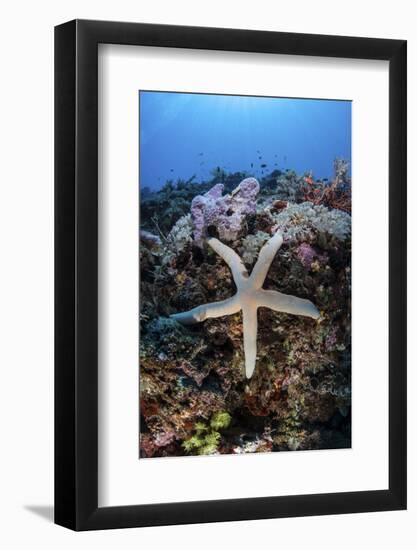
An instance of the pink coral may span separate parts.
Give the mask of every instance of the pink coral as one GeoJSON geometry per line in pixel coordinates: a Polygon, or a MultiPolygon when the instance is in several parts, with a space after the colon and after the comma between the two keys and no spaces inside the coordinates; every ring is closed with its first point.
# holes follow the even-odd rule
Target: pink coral
{"type": "Polygon", "coordinates": [[[222,194],[224,188],[223,184],[217,184],[205,194],[196,196],[193,200],[191,206],[191,212],[194,230],[194,238],[197,243],[201,245],[202,240],[208,236],[208,228],[211,226],[217,230],[219,238],[224,241],[232,241],[236,239],[240,231],[245,217],[256,212],[256,197],[259,191],[259,182],[254,178],[245,178],[232,193],[224,196],[222,194]]]}
{"type": "Polygon", "coordinates": [[[307,269],[311,269],[312,265],[315,260],[322,261],[326,261],[326,256],[318,253],[314,248],[307,243],[301,243],[298,247],[296,251],[297,256],[303,266],[307,269]]]}
{"type": "Polygon", "coordinates": [[[330,331],[326,338],[325,342],[325,346],[327,351],[332,351],[330,350],[334,349],[337,344],[338,341],[337,336],[337,330],[334,326],[330,331]]]}

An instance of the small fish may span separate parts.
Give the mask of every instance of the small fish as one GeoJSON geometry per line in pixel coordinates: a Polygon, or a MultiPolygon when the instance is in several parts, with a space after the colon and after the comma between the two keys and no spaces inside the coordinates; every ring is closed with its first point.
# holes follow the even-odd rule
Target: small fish
{"type": "Polygon", "coordinates": [[[261,164],[261,168],[263,168],[267,167],[267,164],[261,164]]]}
{"type": "Polygon", "coordinates": [[[253,163],[252,162],[250,166],[251,166],[252,169],[253,167],[253,163]]]}
{"type": "Polygon", "coordinates": [[[258,160],[262,160],[262,156],[257,157],[260,159],[258,160]]]}
{"type": "Polygon", "coordinates": [[[203,152],[201,152],[197,155],[199,156],[203,156],[203,152]]]}
{"type": "Polygon", "coordinates": [[[171,168],[170,171],[171,172],[173,172],[175,170],[171,168]]]}

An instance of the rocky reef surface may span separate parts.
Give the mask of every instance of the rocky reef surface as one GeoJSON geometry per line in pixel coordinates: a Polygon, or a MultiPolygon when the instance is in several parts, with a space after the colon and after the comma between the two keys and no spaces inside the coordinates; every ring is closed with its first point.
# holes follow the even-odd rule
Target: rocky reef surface
{"type": "Polygon", "coordinates": [[[336,160],[333,181],[315,181],[311,174],[298,175],[291,171],[275,171],[258,181],[244,173],[222,174],[208,182],[170,182],[160,191],[143,193],[141,198],[140,295],[140,457],[219,454],[338,448],[349,448],[351,440],[351,303],[351,196],[347,165],[343,160],[336,160]],[[206,243],[205,237],[216,237],[238,253],[249,272],[256,262],[260,248],[279,230],[285,240],[268,272],[264,288],[311,300],[321,313],[318,320],[276,312],[263,307],[258,310],[257,363],[251,380],[245,378],[241,313],[207,320],[199,324],[184,326],[170,318],[171,314],[189,310],[201,304],[227,299],[234,293],[234,282],[228,266],[206,243]]]}

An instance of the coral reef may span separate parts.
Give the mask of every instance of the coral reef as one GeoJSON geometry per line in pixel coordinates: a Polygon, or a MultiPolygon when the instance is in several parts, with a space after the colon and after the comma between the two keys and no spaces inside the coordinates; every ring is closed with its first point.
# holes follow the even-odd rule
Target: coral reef
{"type": "Polygon", "coordinates": [[[304,202],[300,204],[290,204],[284,209],[276,213],[269,214],[274,224],[274,228],[282,232],[286,241],[300,241],[311,239],[317,234],[321,234],[323,238],[334,237],[341,240],[345,239],[351,235],[351,218],[349,214],[340,210],[334,209],[330,209],[322,205],[315,205],[310,202],[304,202]]]}
{"type": "Polygon", "coordinates": [[[198,244],[202,244],[203,239],[210,236],[210,229],[213,228],[222,241],[232,241],[236,239],[242,228],[242,225],[247,215],[256,213],[256,197],[259,191],[259,182],[254,178],[245,178],[233,192],[222,197],[224,188],[224,184],[217,184],[205,194],[196,196],[191,203],[191,214],[193,222],[194,232],[194,239],[198,244]]]}
{"type": "Polygon", "coordinates": [[[318,253],[312,246],[307,243],[303,242],[298,247],[296,252],[298,258],[306,269],[319,270],[322,264],[327,262],[327,255],[318,253]]]}
{"type": "Polygon", "coordinates": [[[257,310],[261,307],[269,308],[275,311],[295,315],[301,315],[316,319],[320,316],[317,309],[310,301],[281,293],[274,290],[266,290],[262,288],[270,266],[283,241],[281,233],[277,232],[261,249],[258,260],[253,269],[252,273],[249,275],[240,257],[231,249],[212,237],[207,243],[221,256],[230,267],[237,290],[236,294],[230,298],[217,302],[201,305],[187,312],[170,315],[172,318],[183,324],[191,324],[204,321],[209,318],[215,318],[234,314],[242,310],[246,377],[250,379],[255,368],[257,351],[257,310]]]}
{"type": "Polygon", "coordinates": [[[148,231],[142,229],[141,231],[140,229],[139,235],[140,241],[144,243],[150,247],[150,248],[157,247],[161,245],[161,240],[159,236],[155,235],[148,231]]]}
{"type": "Polygon", "coordinates": [[[191,216],[189,213],[188,215],[182,216],[175,224],[167,236],[167,243],[169,247],[174,252],[178,254],[184,251],[188,245],[189,245],[193,242],[192,233],[192,225],[191,216]]]}
{"type": "Polygon", "coordinates": [[[230,425],[231,419],[230,414],[224,411],[219,411],[213,415],[209,423],[203,422],[197,422],[194,427],[195,433],[189,438],[183,441],[182,446],[186,452],[193,454],[196,452],[200,455],[208,455],[217,453],[221,440],[221,430],[225,429],[230,425]]]}
{"type": "Polygon", "coordinates": [[[243,260],[245,264],[250,265],[254,263],[258,256],[260,250],[265,243],[265,242],[269,240],[270,236],[267,232],[259,231],[255,234],[248,235],[242,239],[242,243],[240,249],[240,253],[243,260]]]}
{"type": "MultiPolygon", "coordinates": [[[[345,448],[350,446],[351,389],[351,345],[350,312],[351,288],[351,217],[348,209],[335,207],[333,202],[306,200],[306,188],[316,184],[311,175],[275,171],[259,180],[260,190],[256,201],[244,215],[232,230],[224,226],[225,246],[212,236],[207,247],[213,218],[222,222],[225,211],[216,204],[229,196],[246,174],[213,173],[213,179],[208,182],[189,181],[157,193],[148,194],[141,205],[141,229],[158,235],[160,240],[141,238],[140,254],[140,457],[306,450],[311,449],[345,448]],[[321,313],[318,321],[261,307],[258,311],[256,368],[249,380],[244,375],[245,357],[242,316],[238,310],[231,315],[208,318],[202,323],[183,325],[170,315],[231,298],[236,279],[218,252],[220,244],[240,257],[239,269],[253,273],[262,249],[272,236],[280,234],[284,237],[279,253],[273,254],[262,286],[265,291],[277,291],[311,301],[321,313]],[[225,186],[226,195],[203,201],[202,217],[197,217],[198,233],[190,205],[197,195],[202,197],[219,182],[225,186]]],[[[335,183],[350,198],[350,185],[346,163],[339,162],[334,181],[321,184],[329,188],[335,183]]]]}
{"type": "Polygon", "coordinates": [[[141,220],[141,228],[154,233],[156,232],[163,238],[167,235],[179,218],[189,214],[192,200],[199,195],[203,195],[218,183],[222,183],[225,193],[231,193],[247,175],[245,172],[237,172],[228,174],[219,168],[213,171],[212,178],[207,181],[197,182],[194,175],[186,181],[179,179],[175,182],[170,179],[159,191],[153,192],[147,187],[141,189],[140,196],[141,220]]]}
{"type": "Polygon", "coordinates": [[[277,199],[285,200],[291,202],[297,202],[301,199],[302,195],[301,187],[302,177],[297,176],[297,174],[293,171],[289,170],[283,174],[282,173],[277,177],[276,182],[276,189],[275,194],[277,199]]]}
{"type": "Polygon", "coordinates": [[[326,184],[325,182],[319,181],[314,182],[311,176],[304,179],[306,185],[304,190],[303,199],[314,204],[320,204],[341,210],[347,212],[351,213],[351,182],[348,176],[348,163],[342,159],[335,159],[334,166],[334,178],[330,185],[326,184]]]}

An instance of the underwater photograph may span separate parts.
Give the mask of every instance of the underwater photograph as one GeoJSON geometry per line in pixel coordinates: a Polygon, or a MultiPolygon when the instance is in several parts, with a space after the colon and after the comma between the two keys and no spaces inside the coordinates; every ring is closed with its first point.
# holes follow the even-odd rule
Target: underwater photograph
{"type": "Polygon", "coordinates": [[[151,91],[139,91],[139,333],[139,458],[212,455],[351,448],[351,101],[324,99],[312,99],[151,91]]]}

